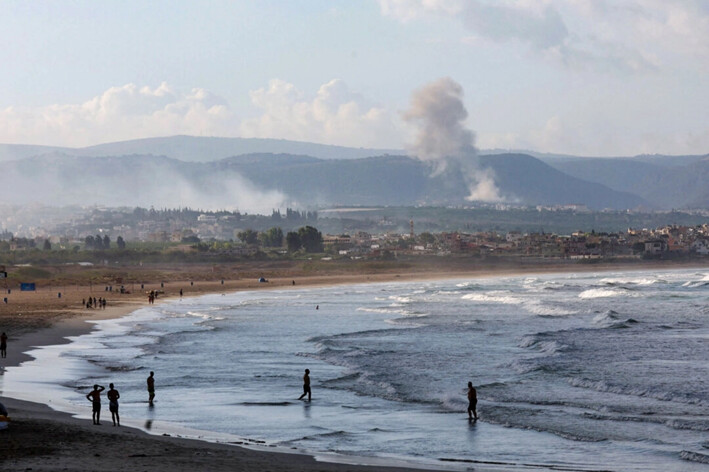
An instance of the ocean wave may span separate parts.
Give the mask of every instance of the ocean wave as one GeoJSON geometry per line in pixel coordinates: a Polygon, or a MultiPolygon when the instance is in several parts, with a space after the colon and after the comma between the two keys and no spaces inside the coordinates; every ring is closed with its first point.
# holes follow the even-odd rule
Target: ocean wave
{"type": "Polygon", "coordinates": [[[654,389],[650,387],[611,384],[605,381],[598,381],[571,377],[568,381],[570,386],[603,392],[639,397],[651,398],[656,400],[695,405],[704,406],[707,402],[701,399],[684,394],[678,394],[660,390],[654,389]]]}
{"type": "Polygon", "coordinates": [[[646,286],[653,285],[659,283],[665,283],[665,281],[661,279],[653,278],[604,278],[599,281],[599,283],[610,286],[622,286],[629,285],[646,286]]]}
{"type": "Polygon", "coordinates": [[[384,308],[376,308],[362,307],[358,307],[355,311],[363,312],[368,313],[393,314],[404,314],[401,312],[405,312],[405,310],[392,309],[392,307],[384,308]]]}
{"type": "Polygon", "coordinates": [[[618,297],[637,297],[641,295],[639,294],[630,292],[627,288],[594,288],[593,289],[589,289],[582,292],[578,295],[578,298],[585,299],[603,298],[618,297]]]}
{"type": "Polygon", "coordinates": [[[523,305],[525,309],[532,314],[540,316],[551,317],[566,316],[573,315],[579,312],[565,308],[548,306],[536,301],[531,301],[533,302],[528,302],[523,305]]]}
{"type": "Polygon", "coordinates": [[[462,296],[461,299],[481,302],[496,303],[511,305],[521,305],[526,301],[519,297],[509,295],[509,292],[503,291],[491,291],[491,292],[476,294],[467,294],[462,296]]]}
{"type": "Polygon", "coordinates": [[[669,418],[658,416],[637,415],[607,414],[585,412],[582,417],[594,420],[626,422],[645,423],[660,424],[676,430],[684,430],[704,432],[709,430],[709,423],[705,420],[688,420],[673,418],[669,418]]]}
{"type": "Polygon", "coordinates": [[[404,296],[389,296],[388,298],[389,300],[393,300],[398,303],[401,304],[408,304],[413,302],[413,301],[410,297],[404,296]]]}
{"type": "Polygon", "coordinates": [[[294,404],[293,402],[286,401],[282,401],[280,402],[241,402],[232,404],[232,405],[239,406],[286,406],[294,404]]]}
{"type": "Polygon", "coordinates": [[[337,431],[332,431],[319,434],[304,436],[302,438],[292,441],[288,441],[291,442],[297,441],[316,440],[322,438],[342,437],[351,436],[352,433],[342,430],[337,431]]]}
{"type": "Polygon", "coordinates": [[[444,411],[463,411],[467,406],[467,398],[462,394],[448,394],[443,396],[440,400],[440,405],[444,411]]]}
{"type": "Polygon", "coordinates": [[[709,455],[704,454],[690,451],[684,450],[680,452],[680,458],[687,461],[695,462],[705,464],[709,464],[709,455]]]}
{"type": "Polygon", "coordinates": [[[707,286],[709,286],[709,281],[705,281],[701,280],[703,281],[690,281],[686,282],[681,286],[688,288],[699,288],[707,286]]]}
{"type": "Polygon", "coordinates": [[[601,324],[603,325],[614,322],[618,319],[617,315],[619,314],[613,310],[608,310],[603,312],[596,315],[591,321],[596,324],[601,324]]]}
{"type": "Polygon", "coordinates": [[[618,313],[612,310],[605,311],[607,312],[599,314],[593,318],[592,322],[597,325],[603,328],[608,329],[622,329],[629,328],[638,323],[635,319],[631,318],[624,320],[619,320],[618,313]]]}

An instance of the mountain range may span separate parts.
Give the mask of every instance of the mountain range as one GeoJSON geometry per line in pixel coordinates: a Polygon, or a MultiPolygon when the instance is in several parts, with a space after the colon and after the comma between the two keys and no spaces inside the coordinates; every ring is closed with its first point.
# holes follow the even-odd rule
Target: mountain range
{"type": "Polygon", "coordinates": [[[579,158],[574,156],[495,152],[467,158],[460,166],[450,166],[442,172],[419,160],[411,158],[396,150],[350,148],[280,140],[176,136],[114,143],[79,149],[28,145],[0,145],[4,202],[17,204],[34,202],[57,205],[147,206],[209,208],[234,208],[263,211],[285,206],[306,207],[381,205],[465,205],[470,191],[465,169],[482,169],[493,176],[498,192],[506,202],[529,205],[585,205],[592,209],[630,209],[709,208],[709,156],[638,156],[627,158],[579,158]]]}

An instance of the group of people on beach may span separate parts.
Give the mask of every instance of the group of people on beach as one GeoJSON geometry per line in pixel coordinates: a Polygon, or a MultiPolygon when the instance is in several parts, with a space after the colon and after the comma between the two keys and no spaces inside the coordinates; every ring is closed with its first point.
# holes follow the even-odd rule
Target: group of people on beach
{"type": "MultiPolygon", "coordinates": [[[[154,290],[150,290],[150,292],[148,292],[148,303],[150,304],[154,304],[154,302],[158,297],[158,291],[154,290]]],[[[180,296],[182,296],[182,290],[180,290],[180,296]]]]}
{"type": "Polygon", "coordinates": [[[88,309],[93,308],[101,309],[105,309],[108,301],[104,298],[89,297],[88,299],[82,299],[82,305],[88,309]]]}
{"type": "MultiPolygon", "coordinates": [[[[105,389],[105,387],[97,384],[95,384],[92,391],[86,395],[87,400],[92,401],[92,417],[94,425],[100,425],[101,403],[101,394],[105,389]]],[[[119,391],[114,388],[114,384],[110,382],[108,391],[106,395],[109,401],[109,410],[112,416],[113,426],[120,426],[119,407],[118,401],[120,397],[119,391]]],[[[154,373],[152,370],[146,382],[149,396],[149,405],[152,407],[155,395],[155,382],[154,373]]]]}

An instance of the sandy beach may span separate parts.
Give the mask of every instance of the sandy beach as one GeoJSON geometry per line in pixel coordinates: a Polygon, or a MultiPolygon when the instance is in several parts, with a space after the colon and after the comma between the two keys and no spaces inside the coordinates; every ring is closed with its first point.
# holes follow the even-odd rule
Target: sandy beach
{"type": "MultiPolygon", "coordinates": [[[[173,437],[160,437],[129,427],[113,428],[105,417],[103,426],[95,426],[85,420],[52,410],[47,406],[0,396],[0,400],[9,409],[12,420],[10,429],[0,432],[0,467],[4,470],[68,470],[72,471],[107,470],[215,470],[261,470],[284,471],[312,470],[333,471],[382,469],[384,465],[364,466],[318,462],[306,455],[257,451],[231,445],[218,444],[173,437]]],[[[484,269],[472,271],[453,271],[437,270],[381,273],[297,275],[270,277],[271,273],[265,273],[268,282],[260,282],[254,277],[238,279],[217,278],[213,280],[170,280],[162,282],[123,284],[128,293],[120,293],[114,283],[112,291],[108,291],[105,284],[44,285],[34,292],[11,291],[7,303],[0,304],[0,331],[8,333],[8,358],[0,360],[1,367],[16,366],[31,358],[24,353],[33,347],[67,342],[65,338],[90,331],[93,326],[86,321],[121,317],[148,303],[146,291],[161,290],[158,301],[179,297],[181,289],[185,298],[210,293],[223,293],[241,290],[263,290],[277,288],[300,288],[326,285],[471,277],[557,271],[590,271],[649,269],[647,264],[629,266],[613,265],[608,266],[592,265],[484,269]],[[89,297],[107,298],[107,309],[87,309],[81,303],[89,297]]],[[[475,464],[475,469],[480,470],[486,464],[475,464]]],[[[500,466],[487,465],[498,471],[500,466]]]]}

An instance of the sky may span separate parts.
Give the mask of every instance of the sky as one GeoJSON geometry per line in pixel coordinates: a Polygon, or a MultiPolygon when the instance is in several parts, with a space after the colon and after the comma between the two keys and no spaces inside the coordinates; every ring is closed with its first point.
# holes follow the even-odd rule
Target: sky
{"type": "Polygon", "coordinates": [[[406,148],[417,136],[408,117],[416,92],[444,80],[461,92],[463,127],[471,132],[478,149],[520,149],[587,156],[624,156],[644,153],[709,154],[709,0],[361,0],[109,1],[0,1],[0,142],[81,147],[106,142],[169,135],[278,138],[357,147],[406,148]]]}

